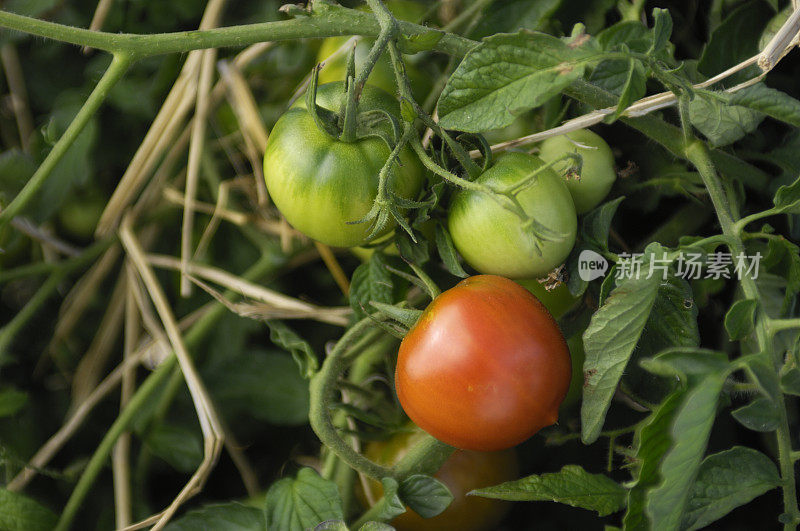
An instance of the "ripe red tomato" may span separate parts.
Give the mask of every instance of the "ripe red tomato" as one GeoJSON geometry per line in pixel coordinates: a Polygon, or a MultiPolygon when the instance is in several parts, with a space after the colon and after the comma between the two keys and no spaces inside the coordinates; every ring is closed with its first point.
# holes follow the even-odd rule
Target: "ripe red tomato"
{"type": "Polygon", "coordinates": [[[505,449],[519,444],[541,429],[558,421],[558,408],[567,393],[571,377],[571,363],[568,347],[556,323],[542,304],[519,284],[500,276],[478,275],[464,280],[435,299],[402,341],[399,351],[395,379],[397,394],[403,408],[414,423],[441,441],[461,449],[487,451],[505,449]]]}
{"type": "MultiPolygon", "coordinates": [[[[516,479],[519,471],[515,449],[507,449],[499,452],[482,452],[458,450],[444,463],[434,476],[445,484],[453,495],[453,500],[446,510],[433,518],[424,518],[409,509],[391,521],[391,525],[399,531],[438,531],[450,529],[461,531],[482,531],[494,529],[510,507],[510,503],[498,500],[466,495],[472,490],[495,485],[516,479]]],[[[414,429],[408,432],[401,432],[384,441],[371,442],[365,449],[365,457],[385,466],[395,466],[424,434],[421,430],[414,429]]],[[[377,480],[369,480],[366,487],[371,498],[377,501],[383,494],[382,486],[377,480]]],[[[368,505],[363,491],[358,489],[357,493],[363,504],[368,505]]]]}

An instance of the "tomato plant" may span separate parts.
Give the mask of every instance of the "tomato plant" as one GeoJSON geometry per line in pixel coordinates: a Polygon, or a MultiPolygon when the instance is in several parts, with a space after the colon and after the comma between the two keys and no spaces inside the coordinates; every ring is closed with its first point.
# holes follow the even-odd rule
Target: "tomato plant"
{"type": "Polygon", "coordinates": [[[556,422],[559,407],[569,387],[571,368],[569,351],[556,323],[539,301],[521,286],[503,277],[481,275],[466,279],[434,300],[402,341],[398,356],[395,380],[398,397],[404,410],[416,424],[438,439],[457,448],[486,451],[508,448],[525,440],[541,429],[556,422]]]}
{"type": "Polygon", "coordinates": [[[477,183],[496,187],[511,186],[528,177],[535,171],[540,171],[531,185],[517,194],[517,200],[530,218],[527,222],[505,209],[485,193],[464,190],[455,196],[450,206],[448,216],[448,228],[456,248],[469,264],[482,273],[502,275],[513,278],[527,278],[544,276],[566,259],[575,242],[577,222],[574,206],[567,187],[554,171],[547,169],[541,170],[544,163],[535,156],[513,152],[504,155],[478,177],[477,183]],[[538,236],[535,229],[540,226],[546,227],[547,236],[538,236]]]}
{"type": "Polygon", "coordinates": [[[0,529],[14,531],[132,528],[354,531],[409,527],[443,529],[796,529],[800,525],[797,468],[800,452],[800,86],[798,1],[511,0],[397,1],[385,0],[76,2],[8,0],[0,8],[0,368],[0,529]],[[454,448],[507,448],[496,454],[454,448]]]}
{"type": "MultiPolygon", "coordinates": [[[[319,128],[306,108],[303,99],[299,101],[279,119],[271,132],[264,156],[264,175],[270,196],[290,224],[313,239],[332,246],[349,247],[365,244],[372,227],[367,223],[356,223],[370,211],[378,191],[378,176],[391,151],[381,138],[368,137],[349,142],[334,138],[319,128]]],[[[424,176],[421,164],[409,150],[402,150],[397,163],[392,167],[389,179],[392,192],[404,198],[413,199],[419,190],[424,176]]],[[[367,85],[361,94],[359,108],[364,111],[378,110],[395,114],[399,111],[397,104],[388,94],[377,88],[367,85]]],[[[329,83],[319,87],[315,104],[334,113],[340,110],[346,96],[342,83],[329,83]]],[[[382,234],[390,229],[392,225],[387,225],[382,234]]]]}
{"type": "Polygon", "coordinates": [[[554,168],[564,176],[578,214],[583,214],[596,207],[606,197],[617,177],[614,165],[614,158],[610,147],[600,136],[587,129],[583,129],[548,139],[541,143],[539,156],[546,162],[556,161],[566,153],[578,153],[582,158],[582,167],[579,175],[573,175],[568,172],[570,161],[555,162],[554,168]]]}
{"type": "MultiPolygon", "coordinates": [[[[495,527],[511,506],[506,502],[466,495],[472,490],[516,479],[518,472],[518,464],[515,449],[492,452],[481,452],[466,450],[457,450],[433,476],[445,483],[453,496],[453,500],[445,511],[432,518],[424,518],[409,509],[390,522],[398,531],[432,531],[450,528],[462,531],[489,531],[495,527]]],[[[365,456],[382,465],[395,466],[421,438],[422,432],[412,426],[395,434],[387,440],[370,443],[364,450],[365,456]]],[[[366,491],[359,489],[359,498],[368,505],[367,499],[376,500],[383,496],[383,487],[376,481],[372,480],[367,483],[366,491]]]]}

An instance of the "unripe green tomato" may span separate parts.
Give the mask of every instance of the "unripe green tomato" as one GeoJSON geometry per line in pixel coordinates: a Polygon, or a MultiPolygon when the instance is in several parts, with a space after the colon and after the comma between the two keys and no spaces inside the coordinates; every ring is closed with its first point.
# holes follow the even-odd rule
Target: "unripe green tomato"
{"type": "MultiPolygon", "coordinates": [[[[617,176],[614,166],[614,158],[611,150],[607,143],[598,135],[589,130],[583,129],[559,136],[550,138],[543,141],[540,147],[540,158],[546,162],[551,162],[570,152],[578,153],[582,156],[583,162],[580,177],[564,176],[566,183],[574,202],[576,211],[579,215],[587,212],[599,205],[608,194],[617,176]]],[[[554,169],[561,175],[565,175],[566,170],[573,164],[572,160],[567,159],[554,165],[554,169]]]]}
{"type": "MultiPolygon", "coordinates": [[[[317,61],[324,64],[319,73],[319,82],[324,83],[344,80],[346,75],[347,59],[350,49],[340,50],[351,37],[345,36],[324,38],[318,52],[317,61]],[[337,51],[336,56],[329,59],[337,51]]],[[[397,85],[393,67],[386,51],[374,66],[368,78],[369,83],[392,94],[397,93],[397,85]]],[[[426,13],[427,7],[422,4],[406,0],[395,0],[385,3],[389,10],[400,20],[416,22],[426,13]]],[[[406,60],[406,71],[415,97],[421,99],[425,97],[432,87],[431,80],[406,60]]],[[[357,43],[355,57],[356,75],[364,63],[375,40],[364,38],[357,43]]],[[[361,10],[368,10],[365,5],[361,10]]]]}
{"type": "MultiPolygon", "coordinates": [[[[345,142],[331,137],[319,129],[305,106],[305,98],[301,98],[276,123],[269,137],[264,158],[264,174],[268,191],[274,203],[291,225],[311,238],[331,246],[351,247],[365,244],[371,231],[370,223],[348,223],[363,219],[371,209],[377,193],[379,173],[391,151],[384,141],[375,137],[368,137],[352,142],[345,142]]],[[[389,185],[391,192],[407,199],[416,198],[424,180],[424,170],[419,160],[408,148],[404,148],[390,172],[389,185]]],[[[383,90],[367,85],[362,92],[358,107],[359,112],[380,109],[395,115],[399,114],[399,103],[383,90]]],[[[320,107],[337,112],[347,99],[342,82],[319,85],[316,103],[320,107]]],[[[391,219],[381,234],[391,231],[395,223],[391,219]]]]}
{"type": "MultiPolygon", "coordinates": [[[[540,172],[533,183],[516,196],[525,213],[538,223],[562,236],[540,241],[540,249],[536,249],[532,229],[524,227],[522,218],[504,208],[486,194],[478,191],[462,190],[455,195],[448,214],[448,228],[455,246],[466,262],[481,273],[499,275],[515,279],[542,277],[564,261],[574,245],[577,231],[577,219],[571,196],[563,180],[551,168],[540,172]]],[[[502,156],[476,179],[478,183],[503,187],[517,183],[545,164],[537,156],[511,151],[502,156]]]]}
{"type": "MultiPolygon", "coordinates": [[[[495,452],[484,452],[457,450],[442,466],[434,476],[447,486],[454,498],[449,507],[442,513],[432,518],[423,518],[409,508],[390,523],[399,531],[436,531],[447,530],[470,531],[488,531],[495,528],[510,507],[509,502],[465,495],[472,490],[517,479],[518,465],[514,448],[495,452]]],[[[365,457],[385,466],[393,466],[403,458],[411,447],[425,435],[423,431],[415,429],[408,432],[400,433],[387,440],[370,443],[365,450],[365,457]]],[[[369,480],[367,488],[374,501],[383,495],[382,485],[374,480],[369,480]]],[[[366,501],[363,490],[358,489],[357,494],[362,503],[366,501]]]]}
{"type": "Polygon", "coordinates": [[[574,297],[569,291],[568,286],[564,283],[560,283],[554,290],[547,290],[544,285],[536,279],[521,279],[516,281],[533,294],[547,309],[554,319],[559,319],[579,301],[579,297],[574,297]]]}

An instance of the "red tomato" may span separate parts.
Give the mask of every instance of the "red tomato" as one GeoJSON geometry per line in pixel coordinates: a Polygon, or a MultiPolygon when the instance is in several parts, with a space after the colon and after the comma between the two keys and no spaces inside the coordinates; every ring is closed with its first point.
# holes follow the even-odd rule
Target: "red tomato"
{"type": "Polygon", "coordinates": [[[414,423],[441,441],[461,449],[488,451],[504,449],[517,445],[541,429],[557,422],[559,406],[564,399],[571,381],[571,363],[568,347],[556,323],[542,304],[520,285],[506,278],[492,275],[480,275],[466,279],[437,297],[428,307],[400,344],[395,379],[397,394],[403,408],[414,423]]]}

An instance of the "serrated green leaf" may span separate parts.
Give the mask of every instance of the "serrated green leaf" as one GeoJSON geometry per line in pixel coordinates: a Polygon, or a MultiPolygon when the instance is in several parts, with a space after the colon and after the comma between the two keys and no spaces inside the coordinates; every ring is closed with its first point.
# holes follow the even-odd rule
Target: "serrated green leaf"
{"type": "Polygon", "coordinates": [[[388,304],[392,304],[393,279],[386,266],[386,259],[381,253],[377,252],[372,254],[369,261],[359,266],[352,275],[350,294],[350,305],[354,312],[355,319],[359,320],[364,318],[371,309],[370,302],[378,302],[388,304]]]}
{"type": "Polygon", "coordinates": [[[652,44],[653,40],[651,32],[643,25],[639,22],[633,21],[621,21],[601,31],[597,36],[597,41],[601,48],[606,51],[613,51],[620,50],[623,46],[635,52],[645,53],[652,44]]]}
{"type": "Polygon", "coordinates": [[[725,515],[735,508],[746,504],[755,498],[780,485],[781,481],[774,463],[763,454],[753,449],[736,446],[728,450],[710,455],[702,462],[692,489],[683,519],[681,528],[691,530],[703,528],[725,515]]]}
{"type": "Polygon", "coordinates": [[[689,103],[689,116],[692,124],[716,147],[720,147],[733,143],[755,130],[763,118],[763,114],[748,108],[730,105],[714,97],[700,93],[689,103]]]}
{"type": "Polygon", "coordinates": [[[18,493],[0,489],[0,529],[8,531],[49,531],[55,528],[57,520],[57,515],[32,499],[18,493]]]}
{"type": "Polygon", "coordinates": [[[671,434],[674,444],[664,457],[660,467],[661,483],[646,494],[647,504],[646,511],[654,529],[677,530],[681,522],[681,516],[686,506],[691,487],[697,474],[708,440],[715,416],[719,397],[725,380],[731,369],[726,357],[719,353],[708,353],[706,359],[698,357],[700,349],[674,349],[655,357],[662,367],[669,367],[677,374],[683,374],[682,380],[688,382],[690,387],[676,415],[671,428],[671,434]],[[687,373],[695,377],[687,379],[687,373]]]}
{"type": "Polygon", "coordinates": [[[319,476],[312,468],[301,468],[297,474],[296,478],[284,478],[274,483],[268,490],[265,505],[265,511],[268,528],[289,531],[303,531],[327,520],[342,520],[344,516],[341,502],[336,484],[319,476]]]}
{"type": "Polygon", "coordinates": [[[735,302],[726,313],[724,323],[725,328],[731,340],[734,341],[744,338],[754,330],[755,314],[758,304],[756,300],[750,299],[744,299],[735,302]]]}
{"type": "Polygon", "coordinates": [[[625,529],[647,529],[652,527],[645,513],[647,492],[658,484],[661,479],[659,468],[661,461],[666,453],[673,445],[670,429],[679,408],[684,398],[685,389],[679,388],[669,395],[659,407],[653,411],[641,427],[635,432],[634,439],[635,456],[633,478],[633,483],[628,493],[627,510],[623,521],[625,529]]]}
{"type": "Polygon", "coordinates": [[[449,272],[453,275],[465,279],[468,275],[461,265],[451,237],[448,231],[441,223],[437,223],[435,227],[435,238],[438,252],[443,263],[449,272]]]}
{"type": "Polygon", "coordinates": [[[729,100],[729,104],[748,108],[789,124],[800,128],[800,101],[779,90],[769,88],[764,83],[760,83],[733,93],[729,100]]]}
{"type": "Polygon", "coordinates": [[[403,480],[400,485],[399,490],[400,497],[410,508],[424,518],[430,518],[441,514],[450,504],[453,500],[453,496],[445,484],[430,476],[419,474],[414,474],[403,480]]]}
{"type": "Polygon", "coordinates": [[[790,185],[786,186],[781,186],[777,191],[773,200],[776,210],[781,213],[800,214],[800,177],[790,185]]]}
{"type": "Polygon", "coordinates": [[[538,0],[534,2],[527,0],[495,0],[489,8],[485,8],[474,29],[469,36],[475,40],[479,40],[486,36],[498,33],[512,33],[524,28],[530,30],[540,30],[547,20],[558,8],[563,0],[538,0]]]}
{"type": "MultiPolygon", "coordinates": [[[[616,287],[600,309],[593,314],[591,321],[583,336],[586,355],[583,368],[585,380],[581,410],[582,430],[582,439],[587,444],[595,441],[600,434],[611,400],[626,366],[641,335],[657,296],[660,279],[655,275],[649,278],[642,274],[639,278],[631,278],[623,281],[616,287]]],[[[659,252],[661,248],[657,243],[647,247],[652,252],[659,252]]]]}
{"type": "Polygon", "coordinates": [[[519,114],[542,104],[559,93],[576,79],[582,77],[585,66],[592,61],[591,56],[580,46],[574,48],[557,38],[541,33],[501,34],[490,37],[468,52],[445,86],[438,103],[439,123],[442,127],[470,132],[478,132],[501,128],[511,124],[519,114]]]}
{"type": "Polygon", "coordinates": [[[578,465],[565,465],[560,472],[535,475],[487,488],[474,490],[469,494],[490,498],[512,501],[552,501],[595,511],[602,517],[620,510],[624,507],[627,490],[603,474],[591,474],[578,465]]]}
{"type": "Polygon", "coordinates": [[[618,96],[620,96],[625,88],[629,73],[629,61],[622,59],[604,60],[594,68],[589,80],[592,84],[602,88],[618,96]]]}
{"type": "Polygon", "coordinates": [[[209,505],[190,511],[185,515],[170,523],[165,527],[165,531],[203,531],[211,529],[230,531],[266,531],[266,523],[263,511],[235,502],[230,503],[209,505]]]}
{"type": "Polygon", "coordinates": [[[732,412],[732,416],[742,425],[751,430],[761,432],[770,432],[776,430],[780,424],[780,415],[773,401],[765,397],[759,397],[748,404],[732,412]]]}
{"type": "Polygon", "coordinates": [[[309,378],[314,375],[318,368],[318,360],[310,344],[302,338],[287,325],[283,321],[269,320],[266,323],[270,330],[270,341],[276,346],[283,348],[291,354],[301,373],[305,378],[309,378]]]}

